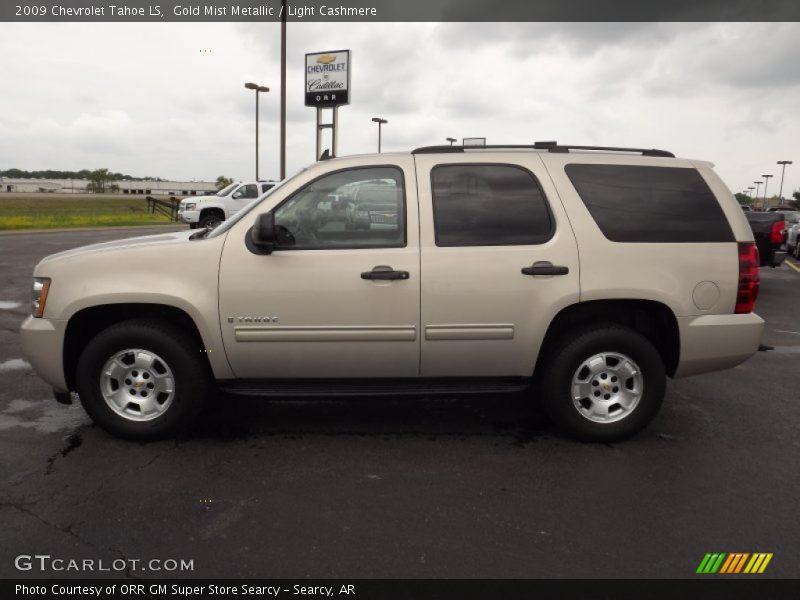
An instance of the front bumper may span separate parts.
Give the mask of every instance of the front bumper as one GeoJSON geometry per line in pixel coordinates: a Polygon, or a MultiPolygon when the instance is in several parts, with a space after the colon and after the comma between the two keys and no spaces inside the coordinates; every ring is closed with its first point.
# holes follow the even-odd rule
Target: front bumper
{"type": "Polygon", "coordinates": [[[185,223],[189,223],[190,224],[199,222],[200,210],[190,210],[182,211],[178,210],[178,218],[185,223]]]}
{"type": "Polygon", "coordinates": [[[20,331],[22,352],[25,358],[44,381],[51,385],[56,392],[68,392],[63,366],[63,348],[64,336],[67,322],[29,316],[23,323],[20,331]]]}
{"type": "Polygon", "coordinates": [[[677,318],[680,335],[680,358],[675,378],[728,369],[745,361],[757,351],[761,342],[765,322],[755,313],[744,314],[706,315],[694,317],[681,317],[677,318]]]}

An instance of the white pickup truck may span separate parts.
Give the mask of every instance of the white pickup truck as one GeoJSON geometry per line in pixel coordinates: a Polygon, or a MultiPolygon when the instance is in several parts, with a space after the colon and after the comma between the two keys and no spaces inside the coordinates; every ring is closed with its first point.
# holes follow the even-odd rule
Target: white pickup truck
{"type": "Polygon", "coordinates": [[[186,198],[180,202],[178,216],[181,221],[189,224],[191,228],[214,228],[237,212],[251,201],[255,199],[275,186],[276,182],[272,181],[260,181],[256,182],[238,182],[230,184],[215,194],[210,195],[186,198]]]}

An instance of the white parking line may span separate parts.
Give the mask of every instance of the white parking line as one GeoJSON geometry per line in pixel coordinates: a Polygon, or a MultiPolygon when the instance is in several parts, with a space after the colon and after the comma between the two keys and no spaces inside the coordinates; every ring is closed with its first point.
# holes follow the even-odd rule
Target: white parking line
{"type": "Polygon", "coordinates": [[[773,330],[776,332],[781,333],[785,333],[797,335],[800,335],[800,332],[785,330],[773,330]]]}
{"type": "Polygon", "coordinates": [[[7,310],[12,310],[23,305],[19,302],[9,301],[4,301],[0,300],[0,309],[7,310]]]}
{"type": "Polygon", "coordinates": [[[27,370],[32,368],[30,364],[23,359],[19,358],[13,358],[0,363],[0,372],[12,371],[19,370],[27,370]]]}

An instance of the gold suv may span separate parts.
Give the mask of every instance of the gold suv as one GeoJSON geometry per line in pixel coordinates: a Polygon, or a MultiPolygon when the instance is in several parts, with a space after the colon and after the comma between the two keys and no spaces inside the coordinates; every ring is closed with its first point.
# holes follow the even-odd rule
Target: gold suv
{"type": "Polygon", "coordinates": [[[219,389],[259,396],[470,393],[530,390],[559,427],[581,440],[617,440],[639,431],[655,416],[664,398],[666,377],[682,377],[733,367],[750,357],[759,346],[764,321],[752,312],[759,286],[757,253],[749,225],[733,196],[707,162],[676,158],[661,150],[565,146],[550,142],[526,146],[473,148],[425,147],[406,153],[344,157],[316,163],[261,197],[215,229],[155,235],[93,245],[46,257],[34,269],[33,314],[21,327],[25,356],[64,402],[76,391],[89,416],[114,435],[130,438],[165,437],[190,424],[205,400],[219,389]]]}

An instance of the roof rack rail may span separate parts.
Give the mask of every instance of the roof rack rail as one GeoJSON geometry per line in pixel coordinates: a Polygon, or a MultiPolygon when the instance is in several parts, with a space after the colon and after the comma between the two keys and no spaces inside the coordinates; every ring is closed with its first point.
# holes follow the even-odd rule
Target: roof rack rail
{"type": "Polygon", "coordinates": [[[619,152],[638,153],[644,156],[666,157],[675,158],[674,153],[664,150],[621,147],[599,146],[560,144],[554,141],[544,141],[542,142],[535,142],[533,147],[536,149],[544,149],[554,153],[566,153],[572,150],[607,151],[614,152],[619,152]]]}
{"type": "MultiPolygon", "coordinates": [[[[484,147],[466,148],[467,150],[500,149],[525,149],[546,150],[552,153],[567,153],[571,150],[580,150],[636,153],[646,156],[675,158],[673,152],[657,149],[646,149],[619,147],[575,145],[569,145],[559,144],[554,141],[542,141],[529,145],[488,145],[484,147]]],[[[466,149],[462,146],[439,145],[420,147],[413,150],[411,154],[446,153],[463,153],[466,149]]]]}
{"type": "Polygon", "coordinates": [[[438,145],[436,146],[429,146],[419,147],[413,150],[411,154],[443,153],[460,153],[464,151],[463,146],[438,145]]]}

